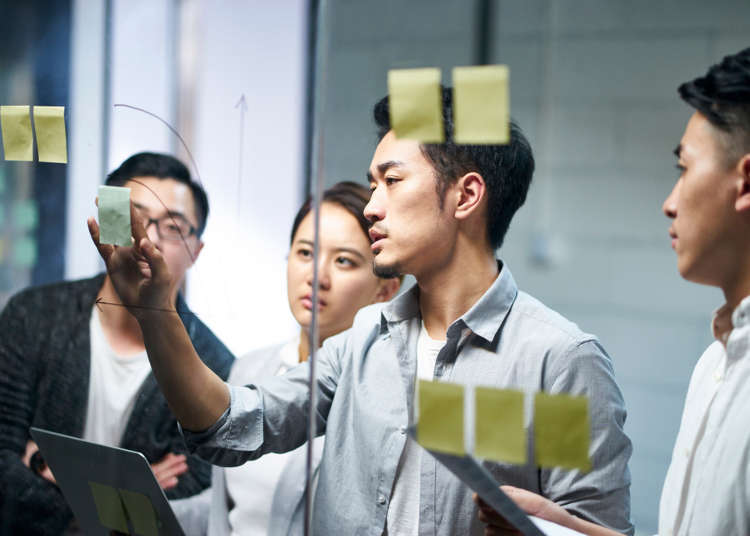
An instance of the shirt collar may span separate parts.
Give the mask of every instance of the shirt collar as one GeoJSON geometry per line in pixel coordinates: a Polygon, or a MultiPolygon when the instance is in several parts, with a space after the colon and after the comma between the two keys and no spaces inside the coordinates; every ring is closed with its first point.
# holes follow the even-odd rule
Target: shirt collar
{"type": "MultiPolygon", "coordinates": [[[[448,338],[459,335],[464,326],[490,343],[500,328],[518,293],[518,288],[508,267],[502,262],[498,261],[500,272],[497,278],[477,302],[448,328],[448,338]]],[[[419,315],[419,289],[417,283],[405,292],[393,300],[383,308],[381,316],[381,331],[386,328],[387,324],[411,319],[419,315]]]]}
{"type": "Polygon", "coordinates": [[[718,340],[725,346],[733,329],[743,327],[750,324],[750,296],[746,296],[733,311],[728,304],[725,304],[714,312],[712,323],[712,330],[714,337],[718,340]]]}

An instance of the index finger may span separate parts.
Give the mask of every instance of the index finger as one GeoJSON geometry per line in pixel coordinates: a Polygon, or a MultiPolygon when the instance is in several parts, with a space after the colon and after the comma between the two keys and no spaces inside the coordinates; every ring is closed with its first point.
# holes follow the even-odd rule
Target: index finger
{"type": "Polygon", "coordinates": [[[135,247],[138,248],[140,243],[142,239],[147,237],[145,229],[142,222],[142,218],[135,207],[133,202],[131,198],[130,203],[130,210],[131,222],[132,234],[134,239],[135,247]]]}

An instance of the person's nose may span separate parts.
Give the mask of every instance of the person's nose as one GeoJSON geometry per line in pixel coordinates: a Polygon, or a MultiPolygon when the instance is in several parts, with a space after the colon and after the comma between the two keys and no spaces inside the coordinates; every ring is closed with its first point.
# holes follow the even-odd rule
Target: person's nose
{"type": "Polygon", "coordinates": [[[679,196],[679,191],[681,183],[681,180],[678,180],[675,184],[672,190],[665,200],[662,207],[663,212],[668,218],[672,219],[676,218],[677,214],[677,203],[679,196]]]}
{"type": "Polygon", "coordinates": [[[364,209],[364,217],[372,224],[373,224],[384,219],[385,212],[381,197],[378,193],[377,187],[372,193],[370,199],[364,209]]]}
{"type": "MultiPolygon", "coordinates": [[[[321,290],[329,290],[331,286],[331,281],[330,270],[328,267],[329,264],[323,256],[320,256],[317,263],[318,269],[318,288],[321,290]]],[[[311,262],[309,273],[308,272],[307,284],[311,287],[313,287],[314,271],[311,262]]]]}

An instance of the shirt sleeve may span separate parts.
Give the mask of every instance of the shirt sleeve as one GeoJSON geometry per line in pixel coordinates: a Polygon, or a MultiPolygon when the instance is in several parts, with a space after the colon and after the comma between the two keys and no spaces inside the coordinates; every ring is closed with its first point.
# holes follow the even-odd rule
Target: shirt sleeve
{"type": "Polygon", "coordinates": [[[559,468],[541,470],[541,486],[543,494],[575,515],[625,534],[632,535],[635,530],[630,520],[630,477],[628,462],[632,452],[632,445],[624,430],[626,412],[623,397],[615,379],[611,361],[597,340],[588,340],[572,346],[563,358],[550,363],[544,387],[547,392],[586,396],[589,401],[589,414],[591,429],[591,440],[589,451],[592,469],[587,473],[559,468]]]}
{"type": "MultiPolygon", "coordinates": [[[[198,433],[182,430],[189,450],[215,465],[234,466],[259,457],[268,452],[288,452],[303,444],[307,440],[309,396],[309,362],[305,362],[282,375],[265,378],[262,382],[245,386],[227,385],[230,395],[230,405],[221,417],[208,429],[198,433]]],[[[340,360],[345,351],[346,343],[341,334],[328,340],[317,354],[316,371],[317,398],[316,403],[316,436],[325,433],[328,414],[339,379],[341,369],[340,360]]]]}

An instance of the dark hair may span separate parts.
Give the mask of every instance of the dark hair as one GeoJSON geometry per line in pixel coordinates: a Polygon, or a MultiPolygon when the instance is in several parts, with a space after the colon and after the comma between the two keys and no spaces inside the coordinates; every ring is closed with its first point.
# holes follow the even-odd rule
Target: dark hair
{"type": "MultiPolygon", "coordinates": [[[[478,172],[483,178],[487,186],[488,198],[487,209],[488,213],[487,234],[491,246],[496,249],[501,246],[513,216],[525,201],[535,167],[534,157],[530,145],[521,130],[515,122],[510,122],[510,142],[505,145],[459,145],[453,139],[454,126],[453,121],[452,88],[441,87],[442,93],[442,108],[445,139],[445,143],[430,143],[421,145],[422,154],[432,163],[435,170],[437,189],[441,208],[447,187],[463,175],[472,171],[478,172]]],[[[378,135],[381,140],[391,130],[388,97],[386,96],[375,105],[373,113],[378,130],[378,135]]]]}
{"type": "Polygon", "coordinates": [[[198,219],[196,233],[199,238],[203,232],[209,211],[209,206],[207,196],[202,186],[193,180],[187,167],[177,159],[169,155],[149,152],[142,152],[131,156],[107,176],[105,184],[112,186],[120,186],[137,177],[155,177],[161,179],[173,179],[190,187],[193,196],[196,213],[198,219]]]}
{"type": "MultiPolygon", "coordinates": [[[[342,181],[325,190],[322,195],[322,202],[334,203],[347,210],[357,221],[369,242],[370,238],[368,232],[370,225],[369,221],[364,217],[364,209],[370,198],[370,192],[368,188],[361,184],[350,181],[342,181]]],[[[296,214],[291,231],[290,244],[294,241],[294,237],[302,221],[312,208],[312,198],[308,197],[296,214]]]]}
{"type": "Polygon", "coordinates": [[[723,133],[730,159],[734,160],[750,150],[750,47],[737,53],[724,57],[721,62],[712,66],[706,75],[680,85],[678,89],[681,98],[703,115],[713,125],[723,133]]]}

